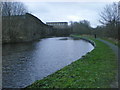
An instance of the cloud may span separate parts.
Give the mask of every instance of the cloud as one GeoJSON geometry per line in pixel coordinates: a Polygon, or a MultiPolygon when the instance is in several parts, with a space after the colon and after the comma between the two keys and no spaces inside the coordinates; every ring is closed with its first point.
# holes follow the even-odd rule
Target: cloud
{"type": "Polygon", "coordinates": [[[80,17],[79,16],[69,15],[71,16],[67,16],[67,19],[70,21],[79,21],[80,19],[80,17]]]}
{"type": "MultiPolygon", "coordinates": [[[[16,1],[29,2],[119,2],[119,0],[18,0],[16,1]]],[[[7,0],[10,1],[12,0],[7,0]]]]}
{"type": "Polygon", "coordinates": [[[73,21],[78,21],[82,20],[86,19],[84,20],[89,20],[92,26],[96,26],[100,24],[98,21],[99,17],[99,13],[103,10],[103,8],[106,4],[110,4],[112,2],[106,2],[108,3],[104,2],[24,2],[28,7],[28,8],[32,13],[33,14],[42,20],[44,23],[50,21],[68,21],[66,22],[73,21]]]}

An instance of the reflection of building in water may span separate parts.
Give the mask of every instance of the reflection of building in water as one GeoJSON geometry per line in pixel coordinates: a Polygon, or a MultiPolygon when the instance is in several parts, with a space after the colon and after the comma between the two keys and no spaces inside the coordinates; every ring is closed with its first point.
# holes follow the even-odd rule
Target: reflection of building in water
{"type": "Polygon", "coordinates": [[[56,28],[67,28],[68,26],[68,22],[46,22],[46,24],[52,26],[56,28]]]}

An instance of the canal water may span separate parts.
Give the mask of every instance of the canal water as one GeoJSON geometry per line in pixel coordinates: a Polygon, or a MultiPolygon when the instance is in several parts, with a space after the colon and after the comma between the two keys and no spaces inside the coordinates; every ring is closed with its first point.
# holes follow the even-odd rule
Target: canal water
{"type": "Polygon", "coordinates": [[[69,39],[65,40],[61,40],[59,39],[64,39],[65,37],[57,37],[53,38],[46,38],[36,42],[24,43],[13,44],[9,44],[3,45],[2,60],[2,64],[3,76],[2,78],[3,88],[23,88],[33,83],[34,81],[39,80],[45,77],[66,66],[76,60],[80,58],[88,52],[89,52],[95,48],[90,44],[90,43],[83,40],[74,40],[67,37],[69,39]]]}

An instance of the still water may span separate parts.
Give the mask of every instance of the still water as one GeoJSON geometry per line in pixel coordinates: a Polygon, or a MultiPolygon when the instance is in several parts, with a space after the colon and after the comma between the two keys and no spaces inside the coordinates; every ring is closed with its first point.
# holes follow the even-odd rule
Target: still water
{"type": "Polygon", "coordinates": [[[65,37],[58,37],[56,38],[49,38],[43,39],[39,41],[30,43],[11,44],[9,44],[3,45],[3,55],[2,60],[3,66],[2,71],[3,69],[3,79],[2,77],[3,88],[23,88],[32,83],[36,80],[39,80],[48,75],[60,69],[78,59],[82,56],[94,49],[94,47],[89,43],[83,40],[74,40],[70,39],[66,40],[59,40],[65,37]]]}

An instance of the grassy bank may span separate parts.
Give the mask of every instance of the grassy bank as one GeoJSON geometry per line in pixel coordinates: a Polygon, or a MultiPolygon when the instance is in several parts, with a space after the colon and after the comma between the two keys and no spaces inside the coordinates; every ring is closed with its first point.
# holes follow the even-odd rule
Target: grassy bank
{"type": "Polygon", "coordinates": [[[116,64],[116,57],[115,55],[109,47],[105,44],[91,37],[92,40],[96,43],[96,47],[93,51],[89,53],[84,57],[83,58],[76,61],[69,65],[54,73],[48,76],[41,80],[36,81],[36,82],[26,88],[109,88],[112,81],[114,81],[115,78],[117,65],[116,64]]]}

